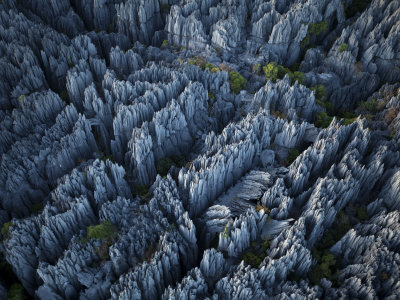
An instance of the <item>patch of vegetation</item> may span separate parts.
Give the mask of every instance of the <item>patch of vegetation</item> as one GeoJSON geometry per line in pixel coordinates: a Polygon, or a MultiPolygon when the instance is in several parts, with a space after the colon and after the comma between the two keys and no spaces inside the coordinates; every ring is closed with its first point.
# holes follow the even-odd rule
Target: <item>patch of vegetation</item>
{"type": "Polygon", "coordinates": [[[231,224],[227,223],[224,229],[223,234],[225,238],[229,237],[229,232],[228,232],[230,225],[231,224]]]}
{"type": "Polygon", "coordinates": [[[315,48],[315,45],[311,45],[310,42],[310,36],[311,35],[307,34],[304,39],[300,42],[300,47],[304,49],[305,53],[309,48],[315,48]]]}
{"type": "Polygon", "coordinates": [[[24,101],[25,97],[26,96],[22,94],[22,95],[19,96],[19,101],[22,103],[24,101]]]}
{"type": "Polygon", "coordinates": [[[340,285],[337,280],[338,268],[338,263],[333,254],[329,252],[329,249],[347,233],[347,231],[351,229],[350,218],[342,211],[338,213],[334,223],[332,227],[324,236],[316,247],[311,252],[313,256],[317,260],[317,264],[311,269],[308,275],[309,280],[313,285],[318,284],[322,278],[326,278],[333,282],[334,286],[340,285]]]}
{"type": "Polygon", "coordinates": [[[290,148],[289,150],[289,154],[287,158],[287,161],[288,165],[292,164],[300,154],[299,150],[295,148],[290,148]]]}
{"type": "Polygon", "coordinates": [[[338,47],[338,51],[341,52],[343,52],[348,50],[348,45],[347,43],[343,43],[338,47]]]}
{"type": "Polygon", "coordinates": [[[333,117],[329,116],[326,112],[322,111],[316,117],[315,126],[321,128],[325,128],[329,127],[329,126],[333,119],[333,117]]]}
{"type": "Polygon", "coordinates": [[[284,67],[277,64],[278,63],[273,62],[272,63],[268,63],[265,67],[264,65],[263,70],[267,81],[271,80],[272,82],[276,82],[277,79],[282,79],[286,73],[284,67]]]}
{"type": "Polygon", "coordinates": [[[232,71],[230,72],[229,73],[229,81],[231,90],[236,94],[239,94],[240,91],[246,88],[247,82],[247,80],[241,75],[238,72],[232,71]]]}
{"type": "Polygon", "coordinates": [[[249,251],[245,253],[242,258],[245,263],[253,267],[254,268],[258,268],[258,267],[263,260],[264,260],[265,256],[259,255],[251,251],[249,251]]]}
{"type": "Polygon", "coordinates": [[[247,251],[246,251],[242,257],[242,260],[247,264],[253,267],[254,268],[258,268],[267,255],[266,254],[266,250],[268,249],[269,245],[269,237],[266,237],[264,240],[260,241],[253,241],[251,244],[251,248],[247,251]]]}
{"type": "Polygon", "coordinates": [[[215,95],[211,92],[208,92],[208,98],[211,99],[215,100],[216,99],[215,95]]]}
{"type": "Polygon", "coordinates": [[[7,294],[9,300],[21,300],[28,299],[28,297],[24,288],[21,284],[17,283],[14,283],[10,288],[7,294]]]}
{"type": "Polygon", "coordinates": [[[280,65],[274,62],[272,62],[263,67],[263,70],[267,81],[270,80],[275,83],[277,79],[281,79],[287,74],[288,74],[292,84],[296,81],[297,81],[301,84],[303,84],[305,80],[305,75],[303,72],[297,71],[292,72],[290,69],[280,65]]]}
{"type": "Polygon", "coordinates": [[[94,32],[98,33],[102,31],[102,29],[100,28],[96,28],[95,27],[94,32]]]}
{"type": "Polygon", "coordinates": [[[344,118],[343,126],[344,125],[349,125],[353,123],[353,122],[357,120],[357,117],[352,117],[354,118],[344,118]]]}
{"type": "Polygon", "coordinates": [[[168,40],[163,40],[162,45],[161,43],[161,47],[167,47],[169,44],[168,40]]]}
{"type": "Polygon", "coordinates": [[[292,83],[295,83],[296,81],[300,84],[304,84],[305,78],[305,74],[302,72],[298,71],[292,72],[290,70],[289,75],[290,78],[292,83]]]}
{"type": "Polygon", "coordinates": [[[316,23],[312,23],[308,25],[308,29],[307,34],[303,40],[301,41],[300,45],[305,51],[311,48],[315,47],[315,45],[311,45],[310,43],[311,37],[314,37],[327,31],[328,27],[328,23],[325,21],[321,21],[323,22],[316,23]]]}
{"type": "Polygon", "coordinates": [[[205,70],[206,68],[210,69],[211,73],[215,73],[216,72],[221,71],[221,69],[217,67],[216,67],[212,64],[207,62],[204,58],[200,56],[196,56],[195,58],[191,59],[188,60],[188,63],[191,64],[199,66],[202,70],[205,70]]]}
{"type": "Polygon", "coordinates": [[[328,101],[326,101],[326,89],[324,85],[320,84],[312,87],[309,89],[315,92],[315,95],[316,103],[322,107],[324,107],[329,114],[333,114],[333,110],[334,111],[332,103],[328,101]]]}
{"type": "Polygon", "coordinates": [[[334,223],[332,227],[324,236],[319,243],[319,249],[329,249],[347,233],[347,231],[351,229],[351,225],[349,217],[346,215],[344,211],[340,211],[342,212],[339,212],[334,223]]]}
{"type": "Polygon", "coordinates": [[[326,250],[322,251],[322,252],[316,249],[312,249],[312,255],[316,258],[318,262],[311,270],[309,274],[309,279],[312,285],[316,285],[319,284],[322,278],[326,278],[331,281],[334,281],[334,275],[336,271],[336,262],[335,258],[333,254],[326,250]]]}
{"type": "Polygon", "coordinates": [[[183,166],[184,162],[184,157],[182,156],[172,156],[170,157],[165,157],[160,160],[157,165],[157,173],[161,175],[161,176],[165,176],[169,173],[168,172],[173,165],[179,168],[180,168],[183,166]]]}
{"type": "Polygon", "coordinates": [[[116,238],[117,234],[117,228],[111,222],[107,220],[108,221],[104,221],[97,225],[92,225],[88,227],[87,228],[87,233],[85,237],[81,239],[82,244],[83,243],[87,243],[89,239],[99,239],[110,242],[116,238]]]}
{"type": "Polygon", "coordinates": [[[315,96],[317,103],[318,104],[322,106],[322,104],[319,104],[324,102],[326,97],[326,89],[324,85],[320,84],[312,87],[309,89],[315,92],[315,96]]]}
{"type": "Polygon", "coordinates": [[[345,111],[339,111],[338,114],[338,116],[344,119],[343,125],[348,125],[352,123],[357,119],[357,115],[351,112],[345,111]]]}
{"type": "Polygon", "coordinates": [[[2,229],[1,228],[1,233],[4,241],[5,240],[9,237],[9,230],[12,225],[13,227],[13,223],[10,221],[5,223],[4,222],[2,229]]]}
{"type": "Polygon", "coordinates": [[[322,33],[327,31],[328,27],[328,23],[325,21],[324,21],[317,23],[313,23],[309,24],[308,29],[308,33],[312,35],[318,35],[322,33]]]}

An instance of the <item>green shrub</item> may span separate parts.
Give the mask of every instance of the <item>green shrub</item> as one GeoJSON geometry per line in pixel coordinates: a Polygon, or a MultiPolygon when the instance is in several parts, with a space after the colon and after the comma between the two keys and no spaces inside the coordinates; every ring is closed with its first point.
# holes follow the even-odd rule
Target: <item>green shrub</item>
{"type": "Polygon", "coordinates": [[[366,110],[372,113],[375,113],[377,109],[377,104],[375,99],[370,99],[372,100],[361,102],[360,102],[358,106],[361,110],[362,109],[366,110]]]}
{"type": "Polygon", "coordinates": [[[274,62],[270,63],[263,67],[263,69],[267,81],[271,80],[272,82],[276,82],[277,78],[278,79],[284,78],[283,77],[285,73],[282,69],[283,67],[279,65],[278,65],[274,62]],[[283,71],[284,73],[282,77],[282,71],[283,71]]]}
{"type": "Polygon", "coordinates": [[[300,155],[300,152],[295,148],[290,148],[289,150],[289,154],[287,158],[287,161],[288,165],[289,165],[294,162],[296,158],[300,155]]]}
{"type": "Polygon", "coordinates": [[[254,268],[258,268],[258,267],[265,257],[266,256],[260,255],[259,255],[251,251],[249,251],[245,253],[242,258],[245,263],[253,267],[254,268]]]}
{"type": "Polygon", "coordinates": [[[328,25],[329,24],[325,21],[323,21],[319,23],[312,23],[308,25],[308,30],[306,35],[304,39],[301,41],[300,46],[306,51],[310,48],[312,48],[316,46],[314,45],[310,45],[310,38],[313,36],[315,36],[327,31],[328,25]]]}
{"type": "Polygon", "coordinates": [[[27,295],[24,288],[21,284],[18,283],[14,283],[10,288],[7,295],[8,296],[8,300],[22,300],[27,299],[27,295]]]}
{"type": "Polygon", "coordinates": [[[229,232],[228,231],[230,226],[229,223],[227,223],[224,229],[223,233],[224,237],[227,237],[225,238],[229,237],[229,232]]]}
{"type": "Polygon", "coordinates": [[[309,89],[315,92],[315,97],[318,105],[324,106],[319,103],[323,103],[324,100],[325,102],[326,94],[326,89],[324,85],[320,84],[312,87],[309,89]]]}
{"type": "Polygon", "coordinates": [[[338,50],[339,52],[343,52],[348,50],[348,45],[347,43],[343,43],[339,46],[338,50]]]}
{"type": "Polygon", "coordinates": [[[297,80],[299,84],[303,84],[305,80],[305,75],[304,73],[299,71],[294,71],[296,72],[289,72],[289,76],[291,80],[292,83],[296,82],[297,80]]]}
{"type": "Polygon", "coordinates": [[[173,165],[179,168],[183,166],[184,162],[184,157],[182,156],[172,156],[170,157],[165,157],[160,160],[157,165],[157,173],[161,175],[162,176],[166,176],[172,165],[173,165]]]}
{"type": "Polygon", "coordinates": [[[324,107],[329,114],[333,114],[334,111],[332,103],[328,101],[326,101],[326,90],[324,85],[320,84],[321,85],[315,85],[309,89],[315,92],[315,95],[316,103],[321,106],[324,107]]]}
{"type": "Polygon", "coordinates": [[[117,232],[117,228],[109,221],[103,221],[103,222],[97,225],[93,225],[88,227],[87,230],[87,239],[112,239],[116,236],[117,232]]]}
{"type": "Polygon", "coordinates": [[[168,40],[163,40],[162,45],[161,43],[161,47],[167,47],[169,44],[168,40]]]}
{"type": "Polygon", "coordinates": [[[9,236],[9,230],[11,226],[13,226],[12,222],[10,221],[5,223],[4,222],[2,229],[1,228],[1,233],[3,237],[3,240],[7,239],[9,236]]]}
{"type": "Polygon", "coordinates": [[[357,120],[357,117],[353,117],[355,118],[344,118],[343,126],[344,125],[349,125],[353,123],[353,122],[357,120]]]}
{"type": "Polygon", "coordinates": [[[24,101],[25,97],[26,96],[22,94],[22,95],[19,96],[19,101],[22,103],[24,101]]]}
{"type": "Polygon", "coordinates": [[[211,99],[215,100],[216,99],[215,95],[211,92],[208,92],[208,98],[211,99]]]}
{"type": "Polygon", "coordinates": [[[324,21],[317,23],[313,23],[309,24],[308,29],[308,33],[312,35],[318,35],[322,33],[327,31],[328,25],[329,24],[325,21],[324,21]]]}
{"type": "Polygon", "coordinates": [[[263,70],[267,81],[271,80],[272,82],[276,82],[277,79],[281,79],[287,74],[288,74],[292,84],[296,81],[297,81],[301,84],[303,84],[305,80],[305,75],[303,72],[297,71],[293,72],[289,69],[280,65],[279,65],[274,62],[272,62],[263,67],[263,70]]]}
{"type": "Polygon", "coordinates": [[[322,249],[328,249],[331,247],[344,236],[347,232],[347,231],[351,229],[350,219],[349,218],[344,212],[345,211],[340,211],[342,212],[339,212],[334,223],[332,227],[329,231],[325,233],[323,237],[319,243],[319,247],[322,249]]]}
{"type": "Polygon", "coordinates": [[[333,117],[327,115],[327,113],[322,111],[317,115],[315,123],[315,126],[321,128],[325,128],[329,127],[329,126],[333,119],[333,117]]]}
{"type": "Polygon", "coordinates": [[[247,84],[247,80],[241,75],[238,72],[232,71],[230,72],[229,73],[229,81],[231,90],[236,94],[238,94],[241,90],[245,89],[247,84]]]}
{"type": "Polygon", "coordinates": [[[335,271],[336,267],[336,261],[334,255],[327,251],[322,252],[324,253],[319,253],[315,251],[312,251],[313,255],[316,255],[316,258],[318,262],[311,270],[309,274],[309,277],[311,284],[315,285],[319,284],[320,280],[323,278],[327,278],[327,279],[332,281],[333,279],[333,275],[335,271]]]}
{"type": "Polygon", "coordinates": [[[340,111],[339,114],[340,117],[344,118],[344,122],[343,123],[344,125],[348,125],[352,123],[357,120],[357,115],[351,112],[345,111],[340,111]]]}

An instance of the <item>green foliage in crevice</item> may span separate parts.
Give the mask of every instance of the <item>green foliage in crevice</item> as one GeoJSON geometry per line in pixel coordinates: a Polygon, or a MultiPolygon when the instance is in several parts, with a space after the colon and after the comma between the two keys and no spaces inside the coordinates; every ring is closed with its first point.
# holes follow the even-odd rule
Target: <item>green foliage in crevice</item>
{"type": "Polygon", "coordinates": [[[229,72],[229,81],[231,90],[236,94],[239,94],[240,91],[246,88],[247,82],[247,80],[239,73],[234,71],[230,71],[232,72],[229,72]]]}
{"type": "Polygon", "coordinates": [[[181,168],[184,164],[184,157],[182,156],[173,156],[169,157],[165,157],[160,160],[157,164],[157,173],[161,175],[161,176],[165,176],[169,173],[168,172],[173,165],[179,168],[181,168]]]}
{"type": "Polygon", "coordinates": [[[274,62],[271,62],[264,66],[263,69],[267,81],[271,80],[272,82],[276,82],[278,78],[279,79],[283,79],[283,77],[287,74],[288,74],[292,84],[297,81],[301,84],[304,84],[305,79],[305,75],[303,72],[297,71],[292,72],[290,69],[280,65],[274,62]]]}

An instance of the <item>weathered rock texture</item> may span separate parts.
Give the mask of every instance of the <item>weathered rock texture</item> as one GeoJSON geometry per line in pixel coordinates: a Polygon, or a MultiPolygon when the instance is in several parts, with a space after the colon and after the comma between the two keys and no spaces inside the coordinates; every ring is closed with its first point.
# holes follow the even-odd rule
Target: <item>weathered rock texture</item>
{"type": "Polygon", "coordinates": [[[1,252],[0,275],[0,298],[11,297],[17,281],[25,288],[23,292],[39,299],[349,299],[395,299],[400,293],[400,1],[373,0],[361,9],[359,1],[317,0],[204,0],[98,0],[94,1],[4,0],[0,2],[0,197],[1,252]],[[270,63],[275,67],[266,81],[262,68],[270,63]]]}

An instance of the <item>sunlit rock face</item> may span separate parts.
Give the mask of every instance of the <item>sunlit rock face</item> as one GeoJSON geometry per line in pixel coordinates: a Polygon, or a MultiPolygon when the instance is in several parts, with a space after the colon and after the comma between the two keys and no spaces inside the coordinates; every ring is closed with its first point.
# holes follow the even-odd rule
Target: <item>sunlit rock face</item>
{"type": "Polygon", "coordinates": [[[392,0],[357,0],[341,2],[337,0],[221,0],[98,0],[94,1],[4,0],[0,2],[0,223],[2,227],[0,247],[0,298],[30,297],[40,299],[379,299],[396,299],[400,292],[400,2],[392,0]]]}

